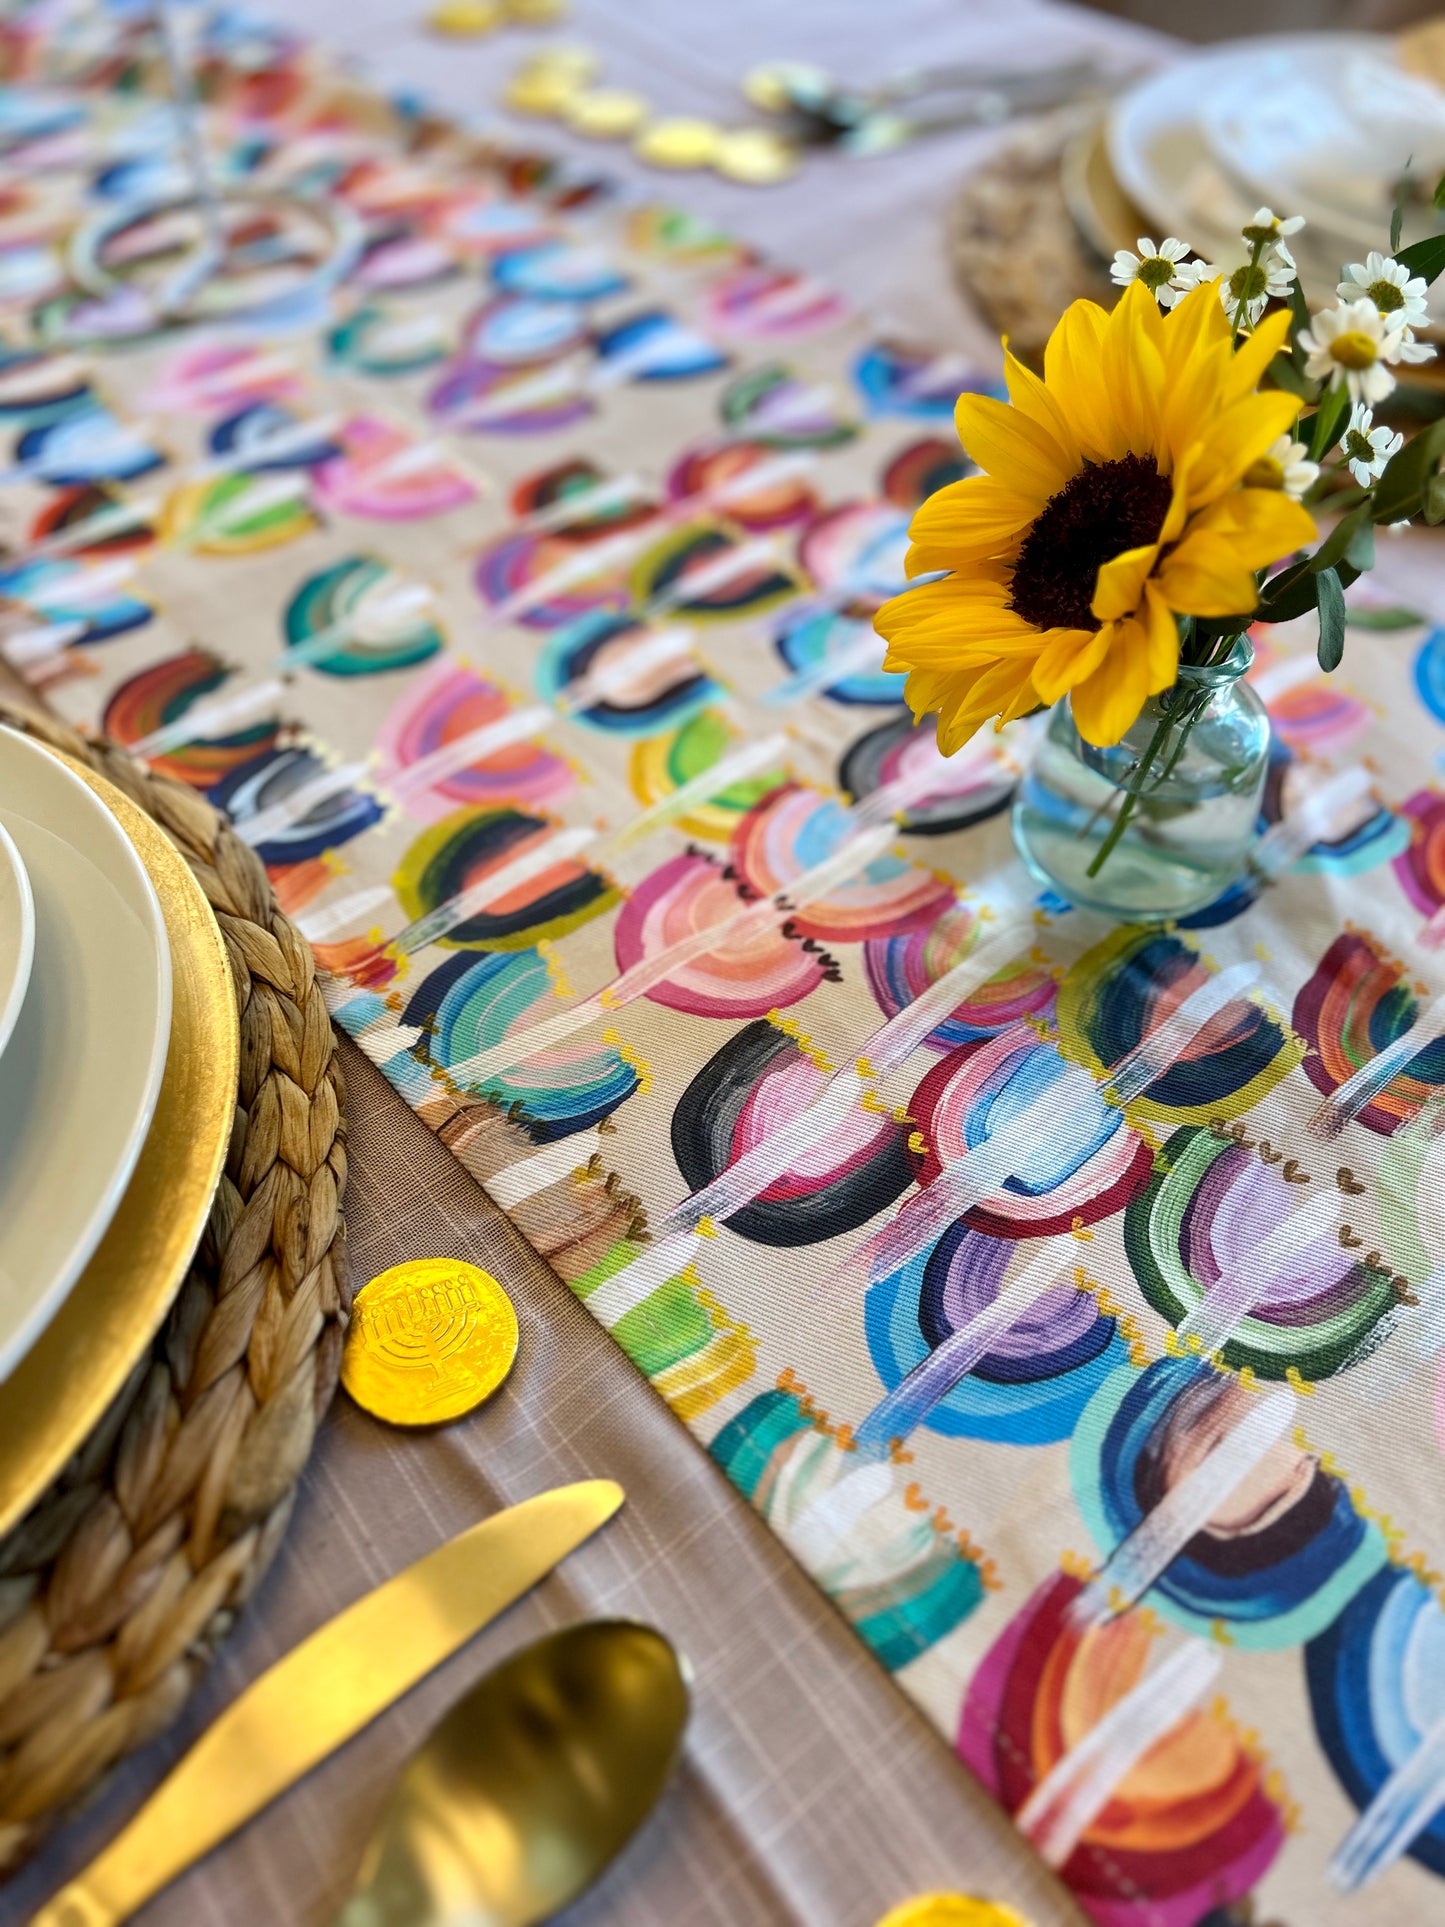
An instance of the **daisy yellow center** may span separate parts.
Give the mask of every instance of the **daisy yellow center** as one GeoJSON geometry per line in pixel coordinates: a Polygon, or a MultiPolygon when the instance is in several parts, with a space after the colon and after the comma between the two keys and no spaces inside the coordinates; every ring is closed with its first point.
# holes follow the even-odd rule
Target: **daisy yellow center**
{"type": "Polygon", "coordinates": [[[1137,273],[1137,278],[1152,291],[1168,285],[1175,271],[1175,264],[1161,256],[1149,256],[1142,260],[1137,273]]]}
{"type": "Polygon", "coordinates": [[[1096,630],[1101,626],[1091,609],[1100,566],[1124,552],[1156,541],[1171,503],[1172,485],[1151,456],[1131,454],[1115,460],[1086,464],[1042,507],[1020,549],[1013,572],[1009,601],[1017,614],[1042,629],[1061,628],[1096,630]]]}
{"type": "Polygon", "coordinates": [[[1362,371],[1372,366],[1378,358],[1377,344],[1371,336],[1361,331],[1347,331],[1335,337],[1330,347],[1332,358],[1347,370],[1362,371]]]}
{"type": "Polygon", "coordinates": [[[1268,294],[1268,276],[1266,270],[1258,264],[1245,264],[1234,271],[1229,278],[1228,289],[1232,303],[1257,299],[1268,294]]]}
{"type": "Polygon", "coordinates": [[[1380,313],[1397,312],[1405,307],[1405,298],[1399,286],[1388,280],[1376,280],[1366,290],[1366,294],[1380,313]]]}
{"type": "Polygon", "coordinates": [[[1246,471],[1242,479],[1243,487],[1283,489],[1285,485],[1285,474],[1282,464],[1273,456],[1265,455],[1256,459],[1246,471]]]}

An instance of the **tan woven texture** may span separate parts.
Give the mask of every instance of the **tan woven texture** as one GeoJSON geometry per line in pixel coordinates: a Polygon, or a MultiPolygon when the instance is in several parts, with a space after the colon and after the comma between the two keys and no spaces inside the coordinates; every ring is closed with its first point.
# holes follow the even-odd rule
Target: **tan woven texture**
{"type": "Polygon", "coordinates": [[[200,1247],[164,1327],[101,1424],[49,1493],[0,1544],[0,1874],[24,1860],[52,1820],[120,1759],[171,1722],[272,1557],[286,1529],[296,1481],[335,1388],[349,1304],[341,1201],[346,1179],[344,1084],[309,946],[279,910],[260,861],[213,808],[187,787],[150,775],[121,752],[0,702],[0,717],[83,759],[145,809],[177,843],[216,913],[233,972],[241,1035],[237,1112],[225,1170],[200,1247]]]}

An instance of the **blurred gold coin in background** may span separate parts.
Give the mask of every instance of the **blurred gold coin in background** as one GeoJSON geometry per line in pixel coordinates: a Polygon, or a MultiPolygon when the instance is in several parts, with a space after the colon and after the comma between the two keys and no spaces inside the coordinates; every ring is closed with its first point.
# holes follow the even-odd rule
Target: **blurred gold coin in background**
{"type": "Polygon", "coordinates": [[[358,1406],[391,1424],[413,1426],[437,1424],[464,1415],[488,1398],[507,1378],[517,1355],[520,1334],[514,1308],[498,1281],[478,1267],[458,1259],[442,1257],[407,1261],[377,1275],[356,1296],[341,1365],[341,1382],[358,1406]]]}
{"type": "Polygon", "coordinates": [[[624,90],[599,88],[580,92],[571,97],[564,110],[564,118],[574,130],[589,137],[601,139],[623,139],[634,135],[647,119],[650,109],[647,100],[641,95],[624,90]]]}
{"type": "Polygon", "coordinates": [[[743,80],[742,91],[747,100],[762,111],[773,113],[785,112],[794,105],[800,94],[806,99],[821,96],[829,87],[828,77],[819,68],[803,63],[783,61],[764,64],[750,70],[743,80]]]}
{"type": "Polygon", "coordinates": [[[657,120],[641,131],[633,145],[633,150],[639,159],[657,167],[682,170],[702,168],[711,164],[717,151],[722,131],[714,123],[692,117],[676,117],[657,120]]]}
{"type": "Polygon", "coordinates": [[[788,179],[797,171],[799,160],[797,149],[789,142],[771,130],[760,128],[743,128],[722,133],[711,164],[718,173],[737,182],[754,185],[776,184],[788,179]]]}
{"type": "Polygon", "coordinates": [[[877,1927],[1032,1927],[1025,1917],[1006,1905],[960,1894],[922,1894],[905,1901],[894,1907],[877,1923],[877,1927]]]}
{"type": "Polygon", "coordinates": [[[511,22],[524,25],[537,26],[554,24],[566,17],[568,10],[566,0],[504,0],[506,15],[511,22]]]}
{"type": "Polygon", "coordinates": [[[514,112],[541,117],[559,117],[585,84],[581,78],[565,70],[526,68],[513,77],[503,94],[503,104],[514,112]]]}
{"type": "Polygon", "coordinates": [[[470,37],[486,35],[499,28],[503,20],[502,10],[496,0],[446,0],[427,16],[427,27],[434,33],[449,37],[470,37]]]}

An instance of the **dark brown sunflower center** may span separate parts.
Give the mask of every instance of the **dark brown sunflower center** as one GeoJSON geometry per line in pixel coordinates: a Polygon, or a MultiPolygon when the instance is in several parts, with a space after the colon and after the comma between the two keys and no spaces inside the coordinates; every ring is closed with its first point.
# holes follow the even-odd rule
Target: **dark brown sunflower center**
{"type": "Polygon", "coordinates": [[[1047,502],[1022,545],[1012,579],[1011,604],[1016,613],[1041,628],[1063,627],[1095,630],[1100,626],[1090,609],[1099,567],[1122,552],[1154,542],[1158,537],[1171,501],[1171,484],[1149,456],[1131,455],[1115,461],[1087,465],[1047,502]]]}

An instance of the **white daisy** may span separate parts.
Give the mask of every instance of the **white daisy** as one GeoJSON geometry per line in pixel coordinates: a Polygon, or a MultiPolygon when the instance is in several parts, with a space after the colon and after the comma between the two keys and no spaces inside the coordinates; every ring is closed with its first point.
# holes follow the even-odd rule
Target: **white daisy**
{"type": "Polygon", "coordinates": [[[1434,344],[1417,340],[1407,326],[1390,331],[1386,360],[1395,363],[1420,364],[1435,358],[1437,350],[1434,344]]]}
{"type": "Polygon", "coordinates": [[[1240,312],[1250,326],[1258,322],[1270,300],[1287,299],[1295,277],[1295,265],[1287,249],[1276,244],[1263,249],[1258,262],[1245,263],[1219,281],[1220,300],[1232,323],[1240,312]]]}
{"type": "Polygon", "coordinates": [[[1398,261],[1377,251],[1371,251],[1363,263],[1347,264],[1337,291],[1342,300],[1353,301],[1365,298],[1373,303],[1391,329],[1411,330],[1428,325],[1427,282],[1423,277],[1411,276],[1409,270],[1398,261]]]}
{"type": "Polygon", "coordinates": [[[1181,295],[1204,283],[1218,279],[1222,270],[1217,266],[1201,258],[1180,264],[1173,284],[1181,290],[1181,295]]]}
{"type": "Polygon", "coordinates": [[[1242,230],[1243,238],[1251,243],[1264,245],[1281,243],[1282,239],[1301,230],[1305,224],[1305,217],[1298,215],[1283,218],[1276,216],[1269,207],[1263,206],[1256,210],[1251,220],[1242,230]]]}
{"type": "Polygon", "coordinates": [[[1147,287],[1162,308],[1172,308],[1194,282],[1180,279],[1182,259],[1190,253],[1190,244],[1176,237],[1168,237],[1156,249],[1150,237],[1142,236],[1137,239],[1138,254],[1120,248],[1114,255],[1110,276],[1116,285],[1124,288],[1137,279],[1147,287]]]}
{"type": "Polygon", "coordinates": [[[1305,372],[1312,379],[1326,380],[1332,385],[1344,382],[1354,403],[1373,404],[1385,398],[1396,384],[1385,363],[1398,358],[1402,344],[1398,336],[1390,333],[1373,301],[1361,298],[1315,314],[1309,329],[1302,330],[1297,340],[1308,356],[1305,372]]]}
{"type": "Polygon", "coordinates": [[[1386,465],[1403,446],[1403,434],[1389,430],[1387,426],[1373,427],[1373,409],[1357,402],[1353,408],[1349,425],[1342,439],[1342,451],[1355,481],[1363,488],[1368,488],[1380,477],[1386,465]]]}
{"type": "Polygon", "coordinates": [[[1307,459],[1306,445],[1293,440],[1287,432],[1279,436],[1267,451],[1252,464],[1242,479],[1245,487],[1265,487],[1281,490],[1295,500],[1301,500],[1319,477],[1319,465],[1307,459]]]}

